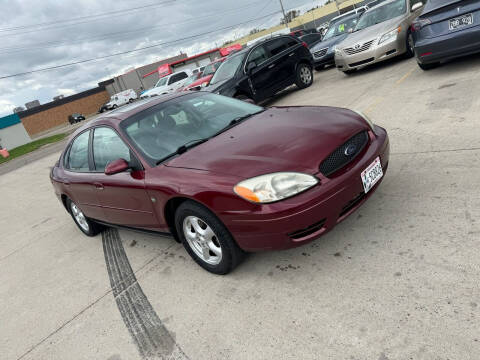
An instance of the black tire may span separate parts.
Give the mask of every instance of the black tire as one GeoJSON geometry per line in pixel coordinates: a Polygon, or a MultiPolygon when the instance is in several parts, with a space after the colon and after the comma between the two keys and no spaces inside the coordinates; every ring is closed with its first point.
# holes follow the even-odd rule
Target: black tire
{"type": "Polygon", "coordinates": [[[351,69],[353,70],[346,70],[342,72],[346,75],[350,75],[355,73],[356,71],[356,69],[351,69]]]}
{"type": "Polygon", "coordinates": [[[405,56],[406,58],[410,58],[414,56],[414,46],[412,33],[409,31],[408,31],[406,39],[406,51],[405,56]]]}
{"type": "Polygon", "coordinates": [[[240,249],[230,233],[223,223],[212,213],[200,204],[190,201],[186,201],[180,205],[175,214],[175,224],[178,236],[186,250],[196,263],[209,272],[220,275],[225,275],[237,267],[245,257],[245,252],[240,249]],[[222,255],[219,264],[208,264],[205,260],[195,253],[185,235],[183,225],[186,218],[192,216],[200,219],[203,224],[211,228],[215,236],[216,245],[220,247],[222,255]]]}
{"type": "Polygon", "coordinates": [[[129,103],[133,103],[134,99],[130,98],[129,101],[129,103]]]}
{"type": "Polygon", "coordinates": [[[437,63],[433,63],[425,64],[417,63],[420,68],[425,71],[431,70],[439,66],[440,63],[436,62],[437,63]]]}
{"type": "Polygon", "coordinates": [[[301,63],[297,66],[295,84],[299,89],[303,89],[308,87],[312,85],[313,81],[313,73],[312,68],[309,64],[303,63],[301,63]]]}
{"type": "Polygon", "coordinates": [[[112,107],[112,109],[116,109],[118,107],[115,103],[112,107]]]}
{"type": "MultiPolygon", "coordinates": [[[[66,202],[67,208],[74,222],[81,231],[86,235],[90,237],[96,236],[98,234],[103,230],[103,226],[94,222],[86,217],[84,217],[86,223],[88,227],[88,229],[86,229],[82,226],[74,215],[74,205],[76,208],[76,204],[69,199],[68,198],[66,202]]],[[[80,211],[81,213],[81,210],[77,207],[80,211]]]]}
{"type": "Polygon", "coordinates": [[[246,101],[255,103],[254,100],[246,95],[242,94],[238,94],[234,96],[234,98],[242,101],[246,101]]]}

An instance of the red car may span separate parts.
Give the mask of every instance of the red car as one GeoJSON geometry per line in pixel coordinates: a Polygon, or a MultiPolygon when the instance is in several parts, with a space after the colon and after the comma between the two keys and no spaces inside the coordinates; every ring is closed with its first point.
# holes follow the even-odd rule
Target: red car
{"type": "Polygon", "coordinates": [[[188,86],[183,87],[185,91],[194,90],[200,90],[204,87],[208,86],[213,76],[221,64],[225,61],[226,57],[225,57],[213,62],[206,66],[202,74],[202,77],[188,85],[188,86]]]}
{"type": "Polygon", "coordinates": [[[55,192],[81,231],[90,236],[96,235],[104,224],[171,234],[185,246],[186,250],[199,265],[213,273],[226,274],[236,266],[247,252],[290,248],[305,244],[330,230],[367,200],[382,180],[389,162],[389,141],[386,131],[360,114],[346,109],[327,107],[280,107],[264,108],[239,100],[205,92],[191,92],[161,96],[151,101],[141,101],[115,110],[85,125],[73,134],[50,175],[55,192]]]}

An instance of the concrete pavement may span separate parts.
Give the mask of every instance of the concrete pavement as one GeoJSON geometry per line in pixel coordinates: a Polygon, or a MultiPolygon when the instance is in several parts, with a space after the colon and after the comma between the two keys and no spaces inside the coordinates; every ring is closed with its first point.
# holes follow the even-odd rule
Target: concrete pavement
{"type": "Polygon", "coordinates": [[[421,71],[413,59],[390,62],[348,77],[332,69],[316,73],[314,86],[302,91],[286,91],[271,104],[292,105],[331,105],[360,109],[389,131],[392,151],[389,169],[380,188],[363,207],[325,236],[306,246],[286,251],[251,254],[236,271],[225,277],[213,276],[196,265],[179,244],[170,239],[120,230],[118,236],[87,238],[81,234],[54,195],[48,176],[49,167],[59,158],[56,153],[0,176],[0,348],[4,359],[140,359],[144,358],[213,359],[334,359],[359,360],[448,359],[475,360],[480,352],[480,261],[478,255],[480,244],[480,195],[478,189],[480,174],[480,96],[480,57],[461,60],[428,72],[421,71]]]}

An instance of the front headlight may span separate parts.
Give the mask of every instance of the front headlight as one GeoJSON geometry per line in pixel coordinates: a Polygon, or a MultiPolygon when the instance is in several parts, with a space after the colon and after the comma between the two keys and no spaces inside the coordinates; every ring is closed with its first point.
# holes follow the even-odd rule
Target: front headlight
{"type": "Polygon", "coordinates": [[[401,30],[401,29],[400,25],[399,27],[383,35],[380,39],[378,43],[379,44],[383,43],[387,41],[392,41],[396,39],[401,30]]]}
{"type": "Polygon", "coordinates": [[[342,52],[341,49],[337,46],[334,47],[335,56],[342,56],[342,52]]]}
{"type": "Polygon", "coordinates": [[[248,201],[256,203],[270,203],[291,197],[304,191],[314,186],[318,183],[318,180],[313,176],[306,174],[294,172],[278,172],[259,176],[242,181],[234,187],[234,192],[242,198],[248,201]]]}
{"type": "Polygon", "coordinates": [[[373,132],[374,130],[374,124],[369,117],[362,112],[361,111],[353,110],[356,113],[364,119],[371,129],[373,132]]]}

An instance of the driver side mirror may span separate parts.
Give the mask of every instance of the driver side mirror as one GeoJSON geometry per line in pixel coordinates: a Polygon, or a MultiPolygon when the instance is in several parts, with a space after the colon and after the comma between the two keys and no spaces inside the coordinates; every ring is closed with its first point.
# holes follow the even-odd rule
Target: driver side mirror
{"type": "Polygon", "coordinates": [[[414,4],[413,3],[411,10],[413,12],[419,9],[423,6],[423,3],[422,2],[418,2],[414,4]]]}
{"type": "Polygon", "coordinates": [[[130,167],[130,166],[126,160],[122,159],[117,159],[107,164],[105,171],[104,170],[105,175],[112,175],[123,172],[131,168],[130,167]]]}
{"type": "Polygon", "coordinates": [[[257,67],[255,63],[256,62],[251,61],[253,62],[249,62],[247,66],[247,73],[250,75],[255,68],[257,67]]]}

